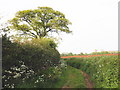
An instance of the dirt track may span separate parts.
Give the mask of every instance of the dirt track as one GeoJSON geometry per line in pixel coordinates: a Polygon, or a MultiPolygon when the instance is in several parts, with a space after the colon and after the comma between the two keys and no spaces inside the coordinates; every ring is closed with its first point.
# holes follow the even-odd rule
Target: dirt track
{"type": "MultiPolygon", "coordinates": [[[[85,80],[86,88],[86,90],[93,90],[93,82],[91,82],[90,77],[88,74],[83,71],[80,70],[80,71],[82,74],[85,80]]],[[[62,87],[62,90],[73,90],[71,89],[75,87],[70,88],[72,87],[69,86],[66,86],[66,85],[62,87]]]]}
{"type": "Polygon", "coordinates": [[[102,54],[98,55],[86,55],[74,56],[63,56],[60,58],[70,58],[74,57],[78,58],[85,57],[89,57],[102,56],[109,56],[120,55],[120,54],[102,54]]]}
{"type": "Polygon", "coordinates": [[[90,76],[86,73],[82,71],[80,71],[83,75],[85,79],[85,82],[87,90],[93,90],[93,84],[90,80],[90,76]]]}

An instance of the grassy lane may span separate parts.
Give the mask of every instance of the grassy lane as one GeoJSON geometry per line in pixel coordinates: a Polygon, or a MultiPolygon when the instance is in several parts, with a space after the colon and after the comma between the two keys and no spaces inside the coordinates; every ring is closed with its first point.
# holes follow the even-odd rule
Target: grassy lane
{"type": "Polygon", "coordinates": [[[81,72],[79,72],[81,71],[77,69],[70,66],[67,66],[67,68],[63,70],[63,73],[60,78],[59,83],[58,81],[55,85],[55,88],[62,88],[60,87],[65,88],[86,88],[85,85],[85,83],[84,78],[81,72]]]}
{"type": "Polygon", "coordinates": [[[92,90],[93,86],[93,82],[91,82],[90,76],[86,73],[84,71],[80,71],[83,75],[85,79],[86,87],[90,89],[88,90],[92,90]]]}
{"type": "Polygon", "coordinates": [[[94,87],[95,88],[118,88],[118,84],[119,82],[118,78],[119,70],[118,71],[119,65],[118,56],[101,56],[99,57],[80,58],[76,58],[64,59],[68,62],[66,63],[71,66],[81,70],[85,72],[90,75],[91,79],[91,81],[95,84],[94,87]]]}

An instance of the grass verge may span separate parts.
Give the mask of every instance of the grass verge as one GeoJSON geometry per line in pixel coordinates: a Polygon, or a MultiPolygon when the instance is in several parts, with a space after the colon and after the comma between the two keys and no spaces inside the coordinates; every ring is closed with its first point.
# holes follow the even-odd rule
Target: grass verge
{"type": "Polygon", "coordinates": [[[83,76],[80,71],[80,70],[77,69],[70,66],[66,66],[68,67],[65,69],[63,69],[63,72],[60,78],[59,83],[58,81],[54,87],[57,88],[65,87],[72,88],[86,88],[85,85],[84,77],[83,76]]]}

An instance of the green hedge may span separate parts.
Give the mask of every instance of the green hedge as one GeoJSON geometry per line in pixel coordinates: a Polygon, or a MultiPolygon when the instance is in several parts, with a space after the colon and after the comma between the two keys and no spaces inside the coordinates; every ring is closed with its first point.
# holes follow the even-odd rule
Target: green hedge
{"type": "Polygon", "coordinates": [[[21,43],[11,42],[8,37],[7,39],[4,35],[2,38],[2,64],[3,68],[2,72],[3,80],[3,87],[11,88],[14,87],[25,80],[27,78],[29,78],[33,76],[39,76],[43,74],[43,71],[47,70],[48,68],[57,66],[59,63],[60,59],[60,55],[58,51],[56,50],[56,46],[57,46],[52,39],[45,38],[39,39],[34,39],[30,41],[28,41],[21,43]]]}
{"type": "Polygon", "coordinates": [[[68,60],[66,60],[68,65],[75,67],[84,71],[90,75],[93,82],[94,82],[95,86],[95,88],[118,88],[118,56],[101,56],[99,57],[80,58],[72,58],[68,60]]]}

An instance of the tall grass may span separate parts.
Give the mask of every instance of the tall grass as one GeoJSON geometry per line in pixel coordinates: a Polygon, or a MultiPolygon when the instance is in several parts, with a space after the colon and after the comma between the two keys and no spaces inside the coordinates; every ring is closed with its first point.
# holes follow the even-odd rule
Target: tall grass
{"type": "Polygon", "coordinates": [[[95,88],[118,88],[118,70],[119,72],[118,67],[119,67],[118,56],[100,56],[98,57],[81,58],[72,58],[67,60],[66,58],[66,60],[68,65],[69,65],[76,68],[80,69],[84,71],[91,76],[91,78],[95,85],[95,88]]]}

